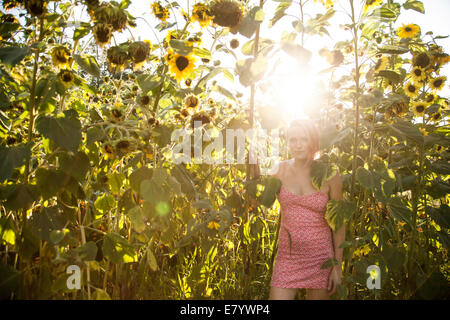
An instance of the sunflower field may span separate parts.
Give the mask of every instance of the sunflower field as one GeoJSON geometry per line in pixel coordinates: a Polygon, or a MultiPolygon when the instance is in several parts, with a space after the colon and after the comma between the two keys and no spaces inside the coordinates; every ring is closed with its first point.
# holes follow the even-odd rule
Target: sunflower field
{"type": "MultiPolygon", "coordinates": [[[[346,223],[341,284],[332,299],[450,299],[450,271],[448,260],[450,218],[449,205],[450,180],[448,75],[450,56],[445,51],[446,35],[436,34],[411,21],[401,23],[403,15],[426,15],[427,3],[417,0],[186,0],[171,1],[27,0],[2,0],[0,21],[0,299],[267,299],[277,244],[280,207],[276,196],[280,186],[279,180],[260,173],[260,166],[248,163],[177,163],[173,160],[174,142],[171,135],[177,128],[192,132],[195,122],[204,131],[223,133],[228,129],[278,129],[283,133],[290,119],[268,96],[287,100],[320,126],[320,157],[312,170],[312,182],[318,187],[337,171],[343,176],[343,199],[328,202],[326,218],[333,231],[346,223]],[[284,60],[297,78],[318,60],[324,66],[317,74],[320,79],[310,103],[294,100],[274,78],[284,60]],[[68,286],[68,266],[78,266],[81,278],[79,289],[68,286]],[[368,289],[369,266],[379,266],[380,288],[368,289]]],[[[287,81],[299,90],[315,79],[305,78],[303,82],[287,81]]],[[[280,146],[286,147],[284,135],[280,134],[280,146]]]]}

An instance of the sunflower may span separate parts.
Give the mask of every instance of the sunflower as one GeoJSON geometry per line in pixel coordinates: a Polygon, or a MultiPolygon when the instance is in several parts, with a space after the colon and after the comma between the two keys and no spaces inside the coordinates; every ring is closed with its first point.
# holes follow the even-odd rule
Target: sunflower
{"type": "Polygon", "coordinates": [[[377,72],[382,71],[380,70],[385,70],[387,65],[389,61],[389,58],[385,56],[381,56],[377,61],[377,62],[374,68],[374,71],[377,72]]]}
{"type": "Polygon", "coordinates": [[[185,85],[188,87],[190,87],[191,83],[192,85],[192,80],[190,79],[186,79],[185,81],[185,85]]]}
{"type": "Polygon", "coordinates": [[[107,51],[107,59],[109,63],[109,71],[113,73],[123,70],[128,60],[128,55],[126,51],[122,47],[118,46],[112,46],[114,47],[110,47],[107,51]]]}
{"type": "Polygon", "coordinates": [[[168,19],[169,15],[169,10],[161,5],[162,4],[158,1],[151,4],[151,7],[154,15],[160,20],[164,22],[168,19]]]}
{"type": "Polygon", "coordinates": [[[124,116],[122,112],[118,109],[116,108],[111,110],[111,114],[113,118],[113,119],[115,122],[119,122],[124,120],[124,116]]]}
{"type": "Polygon", "coordinates": [[[131,43],[128,48],[128,53],[133,63],[134,70],[135,69],[139,69],[147,60],[149,56],[150,50],[150,46],[148,43],[141,41],[138,41],[131,43]]]}
{"type": "Polygon", "coordinates": [[[25,1],[25,7],[26,9],[30,15],[38,17],[42,15],[46,10],[47,6],[47,1],[45,0],[27,0],[29,1],[25,1]]]}
{"type": "Polygon", "coordinates": [[[176,31],[177,30],[169,30],[166,35],[165,40],[168,43],[166,44],[170,44],[170,40],[179,40],[180,38],[180,37],[176,31]]]}
{"type": "Polygon", "coordinates": [[[419,129],[423,135],[423,136],[427,136],[428,134],[427,130],[424,128],[419,128],[419,129]]]}
{"type": "Polygon", "coordinates": [[[198,107],[199,103],[199,100],[196,96],[192,95],[191,95],[186,98],[185,103],[186,108],[194,108],[198,107]]]}
{"type": "Polygon", "coordinates": [[[383,1],[381,0],[366,0],[365,2],[364,9],[364,13],[365,13],[370,10],[374,9],[374,8],[379,6],[381,5],[383,1]]]}
{"type": "Polygon", "coordinates": [[[425,101],[423,102],[425,102],[429,105],[431,105],[436,99],[436,95],[433,93],[427,93],[425,97],[425,101]]]}
{"type": "Polygon", "coordinates": [[[113,28],[110,24],[99,23],[94,26],[93,31],[95,39],[97,43],[100,47],[102,47],[110,42],[111,36],[112,36],[113,28]]]}
{"type": "Polygon", "coordinates": [[[70,69],[71,67],[72,59],[70,55],[70,51],[64,46],[58,46],[53,49],[51,53],[52,61],[55,67],[59,68],[60,69],[70,69]]]}
{"type": "Polygon", "coordinates": [[[444,85],[447,78],[446,76],[440,76],[442,77],[438,77],[431,80],[429,84],[432,90],[434,91],[438,91],[442,89],[444,85]]]}
{"type": "Polygon", "coordinates": [[[405,94],[411,98],[415,98],[418,95],[419,91],[419,87],[413,83],[409,82],[407,82],[404,87],[405,94]]]}
{"type": "Polygon", "coordinates": [[[437,112],[431,115],[431,120],[435,122],[439,121],[440,119],[441,121],[442,115],[440,111],[437,112]]]}
{"type": "Polygon", "coordinates": [[[190,113],[189,113],[188,109],[182,109],[181,111],[180,109],[179,115],[184,118],[189,116],[190,113]]]}
{"type": "Polygon", "coordinates": [[[22,1],[10,0],[3,0],[3,1],[2,5],[5,10],[11,10],[15,8],[20,7],[23,5],[23,0],[22,1]]]}
{"type": "Polygon", "coordinates": [[[118,152],[119,153],[124,154],[129,152],[131,147],[131,143],[127,140],[120,140],[116,145],[116,149],[118,152]]]}
{"type": "Polygon", "coordinates": [[[209,105],[212,106],[215,104],[214,99],[210,98],[208,100],[209,105]]]}
{"type": "Polygon", "coordinates": [[[231,29],[236,29],[242,21],[243,15],[241,6],[234,0],[216,0],[211,7],[210,12],[214,18],[213,17],[213,22],[218,25],[224,27],[228,27],[231,29]]]}
{"type": "Polygon", "coordinates": [[[58,76],[61,81],[64,85],[66,87],[68,87],[72,85],[74,80],[74,76],[72,72],[70,70],[64,69],[62,70],[61,70],[58,76]]]}
{"type": "Polygon", "coordinates": [[[236,39],[232,39],[230,42],[230,47],[233,49],[235,49],[239,47],[239,41],[236,39]]]}
{"type": "Polygon", "coordinates": [[[411,38],[413,37],[420,32],[420,27],[415,24],[412,24],[404,25],[404,23],[402,27],[398,28],[397,32],[399,37],[403,39],[406,38],[411,38]]]}
{"type": "Polygon", "coordinates": [[[436,145],[435,148],[436,152],[441,153],[444,149],[442,145],[436,145]]]}
{"type": "Polygon", "coordinates": [[[424,102],[419,101],[414,103],[412,109],[413,112],[416,117],[423,117],[425,113],[426,107],[427,109],[427,104],[424,102]]]}
{"type": "Polygon", "coordinates": [[[108,159],[110,159],[114,158],[114,149],[111,144],[105,144],[104,146],[103,144],[102,150],[105,155],[108,159]]]}
{"type": "Polygon", "coordinates": [[[140,104],[144,106],[145,106],[149,104],[151,99],[150,98],[148,95],[142,95],[139,99],[140,104]]]}
{"type": "Polygon", "coordinates": [[[426,74],[424,69],[418,66],[416,66],[412,69],[411,74],[413,81],[422,81],[426,78],[426,74]]]}
{"type": "Polygon", "coordinates": [[[406,101],[397,101],[393,103],[391,107],[392,112],[399,117],[405,116],[408,110],[408,105],[406,101]]]}
{"type": "Polygon", "coordinates": [[[191,121],[191,127],[194,129],[196,122],[201,122],[201,124],[200,126],[204,124],[207,124],[211,122],[211,118],[206,114],[203,111],[202,113],[198,113],[192,116],[191,121]]]}
{"type": "Polygon", "coordinates": [[[218,230],[220,226],[217,222],[213,221],[210,221],[208,225],[208,228],[212,230],[213,229],[218,230]]]}
{"type": "Polygon", "coordinates": [[[208,26],[213,18],[208,8],[205,4],[201,3],[196,3],[193,7],[191,19],[191,23],[197,21],[200,25],[201,28],[208,26]]]}
{"type": "Polygon", "coordinates": [[[168,60],[169,66],[169,72],[174,75],[178,82],[180,82],[185,78],[189,76],[194,70],[195,58],[189,54],[188,55],[174,54],[170,54],[169,52],[167,57],[166,55],[166,60],[168,60]]]}
{"type": "Polygon", "coordinates": [[[426,52],[422,52],[422,53],[413,56],[413,64],[414,66],[418,66],[424,68],[426,68],[431,62],[431,60],[429,56],[426,52]]]}

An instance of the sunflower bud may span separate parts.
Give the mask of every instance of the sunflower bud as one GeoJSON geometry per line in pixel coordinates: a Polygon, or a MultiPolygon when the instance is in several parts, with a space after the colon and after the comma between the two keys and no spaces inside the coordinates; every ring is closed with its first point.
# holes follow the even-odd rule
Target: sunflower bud
{"type": "Polygon", "coordinates": [[[115,73],[115,72],[123,70],[126,64],[128,59],[128,55],[126,51],[122,48],[119,46],[113,46],[107,50],[107,59],[109,63],[109,68],[110,72],[115,73]]]}
{"type": "Polygon", "coordinates": [[[133,63],[135,68],[138,67],[144,63],[148,58],[150,51],[150,45],[147,43],[143,41],[138,41],[130,44],[128,48],[128,53],[133,63]]]}
{"type": "Polygon", "coordinates": [[[211,7],[211,13],[213,17],[213,22],[220,26],[224,27],[228,27],[231,29],[236,29],[242,21],[243,15],[242,10],[240,6],[236,1],[232,0],[216,0],[211,7]]]}

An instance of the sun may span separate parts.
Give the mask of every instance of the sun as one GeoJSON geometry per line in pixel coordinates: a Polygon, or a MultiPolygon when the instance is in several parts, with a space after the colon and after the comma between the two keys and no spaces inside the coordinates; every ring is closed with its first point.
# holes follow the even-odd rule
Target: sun
{"type": "Polygon", "coordinates": [[[278,59],[275,65],[273,74],[271,74],[262,82],[261,89],[262,93],[259,98],[264,105],[272,105],[278,109],[284,119],[288,121],[295,118],[304,117],[312,113],[319,112],[320,108],[326,103],[325,88],[323,80],[318,74],[315,67],[307,65],[300,66],[294,61],[288,57],[284,57],[278,59]]]}

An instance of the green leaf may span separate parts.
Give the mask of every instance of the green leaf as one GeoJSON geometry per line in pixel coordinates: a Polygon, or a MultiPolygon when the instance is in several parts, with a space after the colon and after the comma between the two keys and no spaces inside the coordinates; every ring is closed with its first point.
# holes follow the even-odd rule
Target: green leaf
{"type": "Polygon", "coordinates": [[[84,179],[86,175],[90,168],[90,162],[88,156],[84,152],[79,151],[75,155],[71,155],[64,153],[59,156],[60,168],[62,171],[78,180],[80,182],[84,179]]]}
{"type": "Polygon", "coordinates": [[[362,167],[358,167],[356,172],[356,176],[357,180],[364,188],[369,189],[373,189],[375,186],[374,178],[370,172],[366,169],[362,167]]]}
{"type": "Polygon", "coordinates": [[[268,208],[272,207],[273,203],[275,202],[277,193],[279,193],[281,187],[281,183],[280,179],[273,177],[266,177],[264,182],[263,183],[264,187],[264,191],[261,194],[259,198],[259,202],[263,205],[268,208]]]}
{"type": "Polygon", "coordinates": [[[355,202],[347,200],[335,200],[333,199],[328,202],[325,217],[328,224],[335,233],[344,223],[348,222],[353,215],[357,211],[357,207],[355,202]]]}
{"type": "Polygon", "coordinates": [[[386,78],[392,82],[395,83],[400,83],[402,80],[402,75],[394,71],[388,70],[381,70],[375,75],[377,76],[381,76],[386,78]]]}
{"type": "Polygon", "coordinates": [[[110,188],[112,193],[117,194],[120,192],[120,188],[121,188],[125,179],[125,175],[122,173],[112,172],[114,173],[111,173],[107,174],[108,180],[108,184],[110,188]]]}
{"type": "Polygon", "coordinates": [[[56,245],[57,244],[63,240],[70,232],[69,229],[65,228],[64,228],[60,230],[52,230],[50,233],[49,238],[52,243],[56,245]]]}
{"type": "Polygon", "coordinates": [[[149,74],[142,74],[138,76],[137,77],[137,82],[140,87],[142,90],[143,94],[147,94],[150,91],[154,89],[158,86],[160,85],[162,79],[160,75],[158,74],[151,75],[149,74]]]}
{"type": "Polygon", "coordinates": [[[386,123],[386,124],[396,136],[401,137],[399,138],[407,139],[417,144],[423,144],[424,140],[423,135],[417,127],[413,124],[404,120],[396,119],[396,122],[392,125],[388,123],[386,123]]]}
{"type": "Polygon", "coordinates": [[[207,49],[203,48],[199,48],[195,47],[194,46],[193,53],[194,54],[200,58],[205,58],[210,60],[212,59],[211,54],[211,52],[207,49]]]}
{"type": "Polygon", "coordinates": [[[412,219],[411,221],[412,215],[412,213],[410,209],[404,205],[401,199],[397,198],[393,198],[387,205],[389,211],[392,215],[393,217],[399,221],[403,221],[407,222],[409,226],[413,228],[412,219]]]}
{"type": "Polygon", "coordinates": [[[116,202],[113,196],[112,195],[104,194],[102,196],[98,197],[94,203],[95,208],[100,212],[100,213],[105,214],[116,205],[116,202]]]}
{"type": "Polygon", "coordinates": [[[181,164],[176,164],[172,170],[171,173],[177,180],[181,185],[181,189],[184,194],[190,199],[191,199],[195,198],[196,192],[196,190],[194,184],[191,179],[188,172],[185,167],[181,164]]]}
{"type": "Polygon", "coordinates": [[[83,262],[84,261],[91,261],[95,260],[97,253],[97,249],[98,251],[97,245],[92,241],[88,241],[88,242],[81,246],[74,249],[74,250],[83,262]]]}
{"type": "Polygon", "coordinates": [[[2,182],[7,179],[8,179],[12,176],[14,169],[19,167],[25,164],[29,160],[31,155],[31,151],[29,146],[17,146],[13,147],[0,147],[0,182],[2,182]]]}
{"type": "Polygon", "coordinates": [[[157,271],[158,269],[158,267],[156,259],[152,251],[151,251],[149,247],[147,250],[147,262],[152,271],[157,271]]]}
{"type": "Polygon", "coordinates": [[[132,208],[128,213],[133,228],[136,232],[140,233],[144,231],[146,227],[142,208],[138,206],[132,208]]]}
{"type": "Polygon", "coordinates": [[[391,45],[386,45],[378,49],[378,53],[385,54],[403,54],[409,52],[409,48],[407,47],[403,47],[391,45]]]}
{"type": "Polygon", "coordinates": [[[132,189],[139,193],[140,193],[140,189],[141,183],[143,180],[151,180],[153,175],[153,169],[151,169],[146,167],[142,167],[132,172],[129,178],[132,189]]]}
{"type": "Polygon", "coordinates": [[[33,185],[25,184],[17,184],[13,185],[8,185],[1,190],[2,198],[7,200],[3,204],[7,209],[15,211],[22,209],[28,210],[34,202],[39,199],[39,193],[37,187],[33,185]]]}
{"type": "Polygon", "coordinates": [[[90,28],[85,26],[82,26],[74,30],[73,39],[74,41],[78,40],[82,38],[90,33],[90,28]]]}
{"type": "Polygon", "coordinates": [[[184,40],[171,39],[169,43],[170,47],[173,48],[174,53],[177,54],[183,55],[185,56],[192,52],[193,48],[193,47],[186,44],[184,40]]]}
{"type": "Polygon", "coordinates": [[[78,118],[77,112],[73,110],[66,110],[64,113],[64,117],[59,117],[57,118],[45,116],[38,117],[36,121],[36,129],[46,138],[50,139],[58,146],[73,152],[77,151],[79,145],[81,141],[81,124],[78,118]]]}
{"type": "Polygon", "coordinates": [[[13,224],[11,218],[1,217],[0,218],[0,243],[5,242],[10,245],[15,245],[16,241],[16,235],[13,224]]]}
{"type": "Polygon", "coordinates": [[[281,2],[276,9],[273,18],[270,20],[269,25],[270,28],[274,26],[281,18],[285,16],[285,11],[291,6],[292,2],[293,1],[290,1],[286,2],[281,2]]]}
{"type": "Polygon", "coordinates": [[[87,72],[95,77],[100,77],[100,69],[95,57],[88,55],[76,55],[78,54],[74,55],[74,59],[81,68],[86,72],[87,72]]]}
{"type": "Polygon", "coordinates": [[[424,6],[422,2],[417,0],[407,0],[403,5],[404,8],[414,10],[423,14],[425,13],[425,11],[424,6]]]}
{"type": "Polygon", "coordinates": [[[104,256],[111,260],[114,263],[126,263],[137,262],[138,260],[137,254],[135,249],[125,238],[120,235],[112,232],[108,233],[104,236],[102,249],[104,256]]]}
{"type": "Polygon", "coordinates": [[[445,229],[449,229],[450,227],[450,209],[448,205],[446,204],[441,203],[440,207],[439,208],[435,208],[428,206],[426,208],[426,213],[431,216],[431,217],[441,228],[445,229]]]}
{"type": "Polygon", "coordinates": [[[11,67],[13,67],[21,61],[29,52],[29,48],[27,47],[21,48],[23,47],[17,47],[9,46],[11,47],[6,47],[0,48],[0,61],[7,65],[11,67]]]}
{"type": "Polygon", "coordinates": [[[51,231],[55,230],[59,230],[63,228],[65,223],[64,219],[62,217],[61,213],[55,205],[54,207],[47,207],[41,208],[40,212],[33,212],[32,216],[29,222],[33,232],[35,236],[44,241],[50,241],[50,235],[51,231]]]}
{"type": "Polygon", "coordinates": [[[338,261],[334,258],[331,258],[329,259],[321,265],[321,269],[326,269],[333,266],[337,266],[339,265],[338,261]]]}

